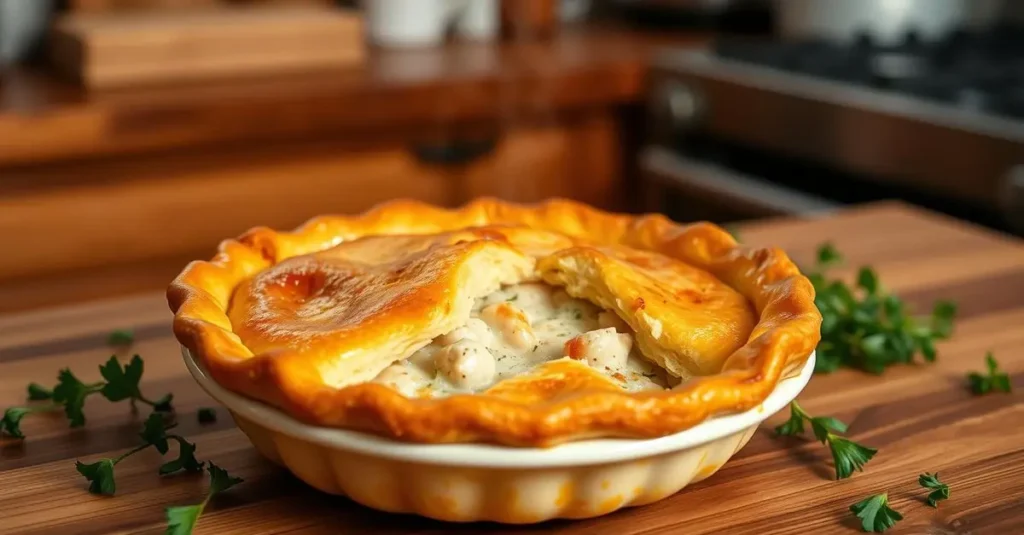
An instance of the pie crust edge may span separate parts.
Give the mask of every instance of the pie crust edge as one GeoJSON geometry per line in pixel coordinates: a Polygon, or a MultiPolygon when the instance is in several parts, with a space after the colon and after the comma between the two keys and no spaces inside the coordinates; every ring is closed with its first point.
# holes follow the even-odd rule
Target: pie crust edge
{"type": "Polygon", "coordinates": [[[486,442],[520,446],[548,446],[567,441],[599,437],[652,438],[682,431],[714,416],[754,409],[773,391],[777,382],[801,369],[820,339],[821,316],[815,306],[813,285],[781,249],[742,247],[723,229],[709,223],[677,224],[660,215],[634,216],[608,213],[573,201],[557,199],[534,205],[520,205],[484,197],[452,211],[410,200],[389,201],[357,216],[318,216],[289,233],[256,227],[236,239],[223,241],[211,261],[192,261],[170,285],[167,292],[176,337],[222,387],[279,408],[301,421],[322,426],[367,431],[403,441],[430,443],[486,442]],[[550,230],[583,239],[656,251],[709,272],[747,297],[757,311],[758,321],[747,343],[727,359],[720,374],[693,379],[674,389],[658,392],[596,391],[539,407],[473,394],[430,399],[409,399],[382,384],[364,383],[337,389],[323,385],[319,377],[302,366],[300,354],[253,354],[234,333],[227,312],[234,289],[241,282],[285,258],[325,249],[342,241],[373,234],[428,233],[491,224],[513,224],[550,230]]]}

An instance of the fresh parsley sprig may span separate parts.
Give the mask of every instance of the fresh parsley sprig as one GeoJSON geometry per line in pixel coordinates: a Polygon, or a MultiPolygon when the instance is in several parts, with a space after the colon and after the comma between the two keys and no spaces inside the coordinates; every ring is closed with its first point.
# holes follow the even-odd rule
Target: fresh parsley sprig
{"type": "Polygon", "coordinates": [[[140,384],[144,369],[144,363],[139,355],[134,355],[126,365],[122,366],[116,356],[111,356],[109,360],[98,368],[104,381],[93,383],[85,383],[79,379],[67,368],[61,369],[58,374],[58,382],[51,390],[35,383],[28,384],[27,396],[30,401],[49,401],[49,404],[7,408],[0,424],[0,431],[18,439],[25,438],[20,426],[22,419],[29,414],[55,411],[63,409],[70,426],[74,428],[83,426],[87,421],[84,410],[86,399],[97,394],[112,402],[129,400],[134,408],[138,402],[152,406],[154,410],[162,412],[173,411],[171,393],[154,400],[142,395],[140,384]]]}
{"type": "MultiPolygon", "coordinates": [[[[154,401],[143,395],[139,387],[145,366],[140,356],[136,355],[123,367],[114,355],[99,368],[104,381],[87,384],[78,379],[68,368],[59,372],[57,385],[50,389],[36,383],[30,383],[27,388],[28,401],[42,402],[23,407],[8,407],[0,421],[0,434],[5,433],[17,438],[24,438],[20,425],[23,418],[29,414],[64,410],[72,428],[85,425],[84,403],[88,397],[98,394],[112,402],[129,400],[134,411],[137,403],[149,404],[154,410],[145,421],[139,435],[143,443],[117,456],[88,463],[76,461],[76,470],[89,482],[88,491],[95,494],[112,495],[116,492],[115,467],[127,458],[151,447],[163,455],[168,454],[172,442],[178,442],[178,455],[175,459],[163,463],[157,472],[162,476],[182,471],[201,472],[205,464],[195,457],[196,446],[181,436],[167,432],[177,427],[174,423],[166,424],[167,412],[173,411],[170,393],[154,401]]],[[[197,505],[168,508],[166,512],[168,524],[166,533],[170,535],[190,535],[203,511],[213,496],[241,482],[241,478],[232,477],[225,471],[211,462],[206,466],[210,476],[210,490],[206,498],[197,505]]],[[[107,341],[112,345],[129,345],[132,341],[131,332],[114,332],[107,341]]],[[[199,423],[216,422],[216,411],[211,408],[201,408],[198,413],[199,423]]]]}
{"type": "Polygon", "coordinates": [[[113,495],[116,490],[114,467],[123,460],[139,452],[152,447],[163,455],[169,451],[171,440],[179,444],[179,454],[177,459],[164,463],[159,470],[161,476],[181,471],[199,472],[204,465],[195,458],[195,446],[179,435],[166,433],[177,425],[165,425],[164,416],[154,411],[147,419],[140,434],[144,443],[114,458],[106,458],[87,464],[76,460],[76,470],[89,481],[89,492],[96,494],[113,495]]]}
{"type": "Polygon", "coordinates": [[[191,535],[199,518],[213,496],[230,488],[244,481],[240,478],[230,476],[226,471],[210,461],[207,468],[210,478],[210,489],[203,501],[198,504],[187,506],[168,507],[166,511],[167,525],[166,535],[191,535]]]}
{"type": "Polygon", "coordinates": [[[134,335],[133,331],[126,329],[120,329],[112,332],[108,335],[107,344],[111,346],[131,346],[134,342],[134,335]]]}
{"type": "Polygon", "coordinates": [[[776,434],[781,435],[794,436],[803,434],[805,430],[805,423],[809,423],[815,437],[823,444],[829,447],[833,458],[836,479],[844,479],[850,477],[854,471],[862,471],[864,466],[877,453],[876,449],[861,445],[838,434],[847,432],[847,426],[840,420],[830,417],[812,417],[794,400],[790,405],[790,418],[784,423],[775,429],[776,434]]]}
{"type": "Polygon", "coordinates": [[[850,506],[850,510],[861,520],[861,527],[864,532],[883,532],[892,527],[899,521],[903,519],[903,516],[888,505],[888,493],[882,493],[867,498],[850,506]]]}
{"type": "Polygon", "coordinates": [[[843,367],[849,367],[880,375],[889,366],[913,362],[918,353],[929,363],[936,358],[935,342],[951,335],[956,310],[955,304],[945,301],[936,303],[929,318],[922,320],[909,315],[902,300],[884,291],[874,270],[869,267],[860,267],[855,286],[851,287],[841,280],[832,280],[826,277],[826,269],[842,263],[842,257],[832,244],[826,243],[818,249],[816,266],[808,275],[816,291],[815,303],[822,315],[821,341],[818,345],[815,372],[828,373],[843,367]]]}
{"type": "Polygon", "coordinates": [[[47,389],[35,383],[28,385],[27,396],[29,400],[38,401],[49,400],[50,404],[7,408],[0,423],[0,432],[4,432],[15,438],[24,439],[24,434],[20,427],[21,421],[25,416],[36,413],[50,412],[63,409],[71,428],[79,427],[85,424],[84,406],[86,398],[101,391],[104,383],[86,384],[79,380],[69,369],[65,368],[58,373],[58,383],[53,389],[47,389]]]}
{"type": "Polygon", "coordinates": [[[1000,391],[1009,394],[1012,390],[1012,385],[1008,374],[999,370],[998,362],[996,361],[992,352],[986,353],[986,364],[987,372],[985,375],[975,372],[968,374],[969,385],[972,392],[976,395],[983,395],[991,392],[1000,391]]]}
{"type": "Polygon", "coordinates": [[[950,491],[948,485],[940,481],[937,473],[925,473],[920,475],[918,481],[921,486],[932,491],[926,497],[927,504],[931,507],[936,508],[939,501],[948,499],[950,495],[950,491]]]}

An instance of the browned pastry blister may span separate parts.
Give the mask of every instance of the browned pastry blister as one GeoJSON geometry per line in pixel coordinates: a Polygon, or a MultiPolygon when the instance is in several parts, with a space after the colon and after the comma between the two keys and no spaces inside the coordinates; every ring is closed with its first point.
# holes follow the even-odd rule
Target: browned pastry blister
{"type": "Polygon", "coordinates": [[[771,393],[778,381],[804,364],[818,342],[821,317],[814,305],[813,287],[782,250],[739,246],[728,233],[709,223],[678,225],[659,215],[633,216],[606,213],[572,201],[554,200],[529,207],[485,198],[451,211],[412,201],[394,201],[357,216],[319,216],[290,233],[255,228],[238,239],[223,242],[213,260],[192,262],[167,290],[177,338],[222,387],[277,407],[299,420],[316,425],[366,431],[413,442],[487,442],[525,446],[545,446],[594,436],[655,437],[684,430],[714,415],[753,409],[771,393]],[[428,398],[408,397],[370,380],[387,367],[467,321],[474,302],[504,286],[539,280],[617,314],[634,332],[640,353],[681,382],[669,390],[630,392],[579,362],[556,359],[480,392],[428,398]]]}

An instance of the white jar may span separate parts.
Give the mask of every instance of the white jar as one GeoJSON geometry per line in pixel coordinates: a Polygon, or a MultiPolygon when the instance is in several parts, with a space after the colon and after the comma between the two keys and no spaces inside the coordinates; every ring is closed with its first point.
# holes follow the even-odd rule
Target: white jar
{"type": "Polygon", "coordinates": [[[493,39],[498,35],[500,22],[499,4],[498,0],[449,0],[453,16],[457,19],[455,23],[458,36],[479,40],[493,39]]]}
{"type": "Polygon", "coordinates": [[[365,0],[364,5],[368,34],[374,44],[385,46],[426,46],[440,43],[443,39],[447,21],[448,0],[365,0]]]}
{"type": "Polygon", "coordinates": [[[447,28],[453,27],[460,36],[475,39],[490,39],[498,35],[499,23],[498,0],[366,0],[364,4],[369,36],[374,44],[387,47],[413,47],[437,45],[443,42],[447,28]]]}

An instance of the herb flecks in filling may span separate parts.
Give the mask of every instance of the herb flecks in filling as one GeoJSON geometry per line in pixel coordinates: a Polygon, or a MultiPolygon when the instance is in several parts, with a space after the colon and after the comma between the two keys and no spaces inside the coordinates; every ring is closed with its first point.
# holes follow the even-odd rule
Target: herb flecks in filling
{"type": "Polygon", "coordinates": [[[543,363],[567,357],[586,364],[620,384],[627,391],[664,389],[669,384],[665,372],[642,357],[635,346],[633,332],[628,325],[612,312],[603,311],[587,301],[572,298],[562,290],[540,283],[527,283],[507,287],[477,301],[466,324],[434,340],[405,360],[394,364],[377,376],[373,381],[388,385],[407,396],[444,396],[458,393],[483,391],[504,379],[527,373],[543,363]]]}

